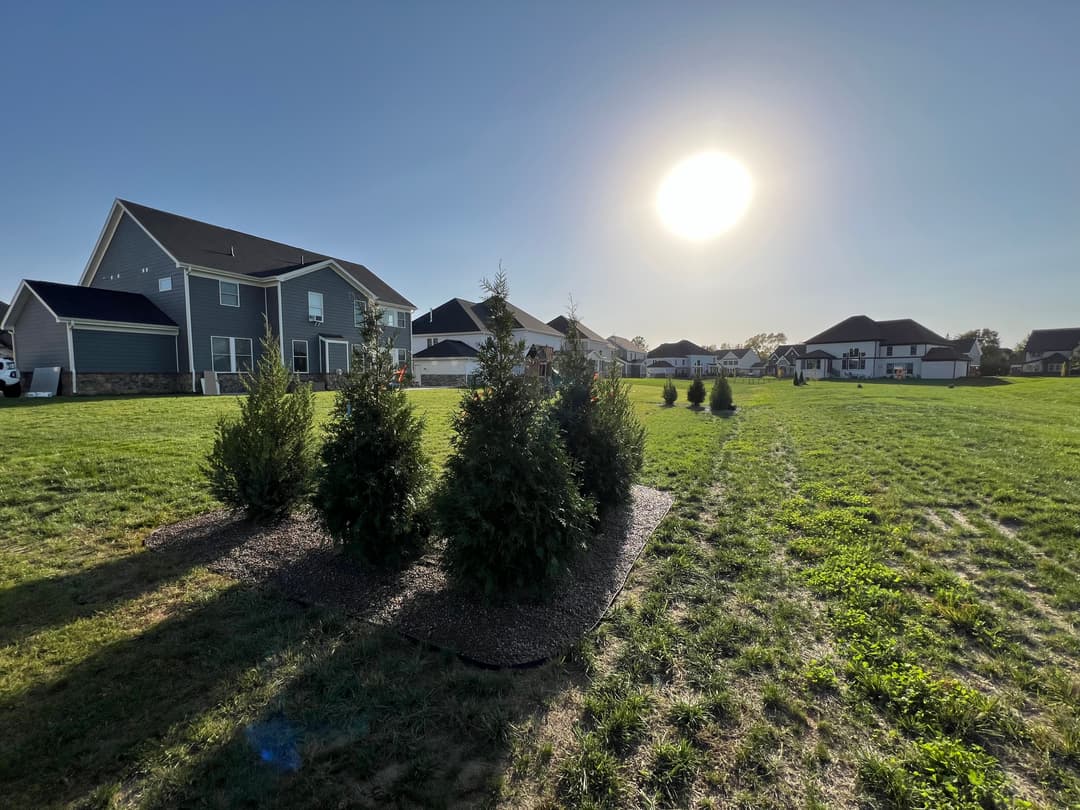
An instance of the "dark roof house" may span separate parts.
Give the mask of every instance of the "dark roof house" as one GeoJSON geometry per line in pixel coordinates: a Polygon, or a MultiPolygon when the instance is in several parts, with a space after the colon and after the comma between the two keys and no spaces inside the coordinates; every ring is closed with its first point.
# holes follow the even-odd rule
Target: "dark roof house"
{"type": "Polygon", "coordinates": [[[696,344],[688,340],[681,340],[675,342],[663,343],[648,352],[646,356],[650,359],[661,358],[685,358],[694,355],[704,355],[713,356],[711,352],[696,344]]]}
{"type": "Polygon", "coordinates": [[[839,343],[875,341],[884,345],[926,344],[949,345],[949,340],[911,319],[903,319],[876,321],[864,315],[856,315],[846,319],[805,341],[805,344],[839,343]]]}
{"type": "Polygon", "coordinates": [[[1069,354],[1080,344],[1080,327],[1074,328],[1046,329],[1032,330],[1025,349],[1028,357],[1037,356],[1053,352],[1058,352],[1069,354]]]}
{"type": "MultiPolygon", "coordinates": [[[[487,302],[476,303],[455,297],[426,313],[415,316],[412,323],[413,334],[420,335],[488,333],[487,323],[490,317],[487,302]]],[[[509,307],[514,318],[515,330],[526,330],[533,333],[562,339],[563,334],[521,309],[510,304],[509,307]]]]}

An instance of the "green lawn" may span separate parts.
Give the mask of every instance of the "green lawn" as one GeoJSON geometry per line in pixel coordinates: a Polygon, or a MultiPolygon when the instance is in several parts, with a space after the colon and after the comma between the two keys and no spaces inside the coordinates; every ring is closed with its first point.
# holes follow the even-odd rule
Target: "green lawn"
{"type": "MultiPolygon", "coordinates": [[[[649,434],[643,483],[672,490],[678,498],[609,617],[564,659],[527,671],[483,672],[327,610],[306,609],[208,572],[204,560],[146,553],[140,542],[154,527],[214,508],[198,473],[217,417],[236,408],[232,397],[0,402],[7,454],[0,462],[0,805],[16,807],[204,804],[209,806],[524,805],[826,806],[976,807],[997,797],[1054,808],[1080,803],[1080,497],[1080,380],[1021,379],[995,386],[894,384],[735,382],[738,415],[725,419],[685,408],[685,382],[676,408],[660,407],[659,382],[636,381],[633,393],[649,434]]],[[[424,418],[434,477],[450,449],[449,423],[460,393],[410,391],[424,418]]],[[[320,420],[333,400],[318,394],[320,420]]]]}

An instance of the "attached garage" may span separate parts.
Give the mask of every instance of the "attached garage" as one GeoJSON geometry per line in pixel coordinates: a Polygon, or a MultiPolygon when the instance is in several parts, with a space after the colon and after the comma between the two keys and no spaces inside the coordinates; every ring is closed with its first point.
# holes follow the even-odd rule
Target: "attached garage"
{"type": "Polygon", "coordinates": [[[467,385],[479,368],[477,349],[459,340],[443,340],[421,351],[415,353],[413,357],[413,372],[418,385],[437,387],[458,387],[467,385]]]}

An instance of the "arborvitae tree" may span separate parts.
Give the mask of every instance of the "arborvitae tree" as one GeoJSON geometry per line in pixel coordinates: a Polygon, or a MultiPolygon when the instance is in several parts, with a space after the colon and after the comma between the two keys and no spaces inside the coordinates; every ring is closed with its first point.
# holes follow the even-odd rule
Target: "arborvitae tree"
{"type": "Polygon", "coordinates": [[[793,381],[793,385],[797,387],[800,383],[800,374],[796,372],[792,377],[793,381]]]}
{"type": "Polygon", "coordinates": [[[204,469],[214,496],[227,505],[244,511],[248,519],[254,522],[268,522],[283,519],[307,497],[310,491],[315,461],[313,431],[314,398],[309,384],[293,385],[293,378],[282,361],[280,344],[266,321],[259,360],[254,374],[240,376],[248,395],[239,400],[240,418],[224,417],[218,422],[214,444],[204,469]]]}
{"type": "Polygon", "coordinates": [[[687,394],[687,399],[692,407],[699,407],[704,401],[706,397],[706,390],[703,382],[700,376],[695,376],[690,385],[687,394]]]}
{"type": "Polygon", "coordinates": [[[369,563],[382,564],[399,560],[419,539],[416,521],[429,464],[422,448],[423,424],[403,389],[389,384],[395,371],[388,342],[382,336],[379,310],[372,306],[365,310],[361,326],[362,343],[353,346],[351,368],[337,394],[328,425],[313,504],[329,534],[349,551],[369,563]]]}
{"type": "Polygon", "coordinates": [[[714,411],[729,411],[734,409],[732,390],[730,384],[725,376],[721,375],[715,381],[710,394],[710,408],[714,411]]]}
{"type": "Polygon", "coordinates": [[[805,377],[804,375],[801,371],[799,374],[799,385],[805,385],[805,377]]]}
{"type": "Polygon", "coordinates": [[[501,270],[493,282],[486,281],[489,337],[478,353],[480,389],[464,394],[459,413],[453,418],[453,449],[437,499],[437,517],[447,540],[445,563],[452,577],[489,595],[518,591],[540,591],[585,544],[594,506],[579,491],[574,468],[549,408],[545,407],[535,380],[514,373],[524,362],[524,343],[513,340],[514,319],[507,302],[509,287],[501,270]]]}
{"type": "Polygon", "coordinates": [[[662,397],[665,404],[669,406],[673,405],[677,399],[678,393],[677,389],[672,379],[668,378],[665,382],[662,391],[662,397]]]}
{"type": "Polygon", "coordinates": [[[600,381],[584,351],[584,344],[578,331],[576,314],[571,306],[568,331],[559,358],[560,386],[555,402],[554,412],[569,453],[578,466],[578,475],[582,493],[603,508],[618,504],[628,497],[630,487],[643,462],[644,429],[639,424],[629,397],[629,388],[620,381],[614,365],[610,375],[600,381]]]}

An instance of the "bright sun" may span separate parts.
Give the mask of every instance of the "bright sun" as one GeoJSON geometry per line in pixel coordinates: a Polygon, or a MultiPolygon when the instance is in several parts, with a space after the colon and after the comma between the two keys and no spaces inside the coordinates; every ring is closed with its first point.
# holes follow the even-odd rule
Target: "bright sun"
{"type": "Polygon", "coordinates": [[[673,233],[690,240],[703,241],[718,236],[733,227],[741,218],[749,206],[753,193],[753,180],[745,167],[729,155],[718,152],[705,152],[685,159],[674,166],[663,179],[656,196],[656,209],[665,226],[673,233]]]}

